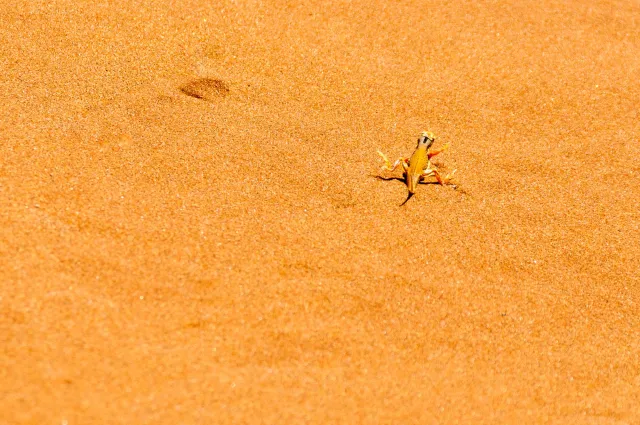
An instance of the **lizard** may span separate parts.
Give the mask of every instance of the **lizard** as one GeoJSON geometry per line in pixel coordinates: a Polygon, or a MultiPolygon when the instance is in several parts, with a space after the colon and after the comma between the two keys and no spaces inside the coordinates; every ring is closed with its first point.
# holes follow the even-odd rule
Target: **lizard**
{"type": "Polygon", "coordinates": [[[439,173],[436,167],[430,161],[432,157],[441,153],[448,149],[449,144],[444,145],[441,149],[429,151],[435,140],[436,136],[431,132],[427,131],[423,131],[420,136],[416,147],[410,158],[401,157],[392,165],[385,154],[378,150],[377,153],[381,156],[385,163],[382,167],[382,170],[394,171],[401,164],[403,168],[405,181],[408,189],[408,197],[400,206],[404,205],[414,194],[418,184],[426,178],[431,176],[435,177],[438,183],[442,185],[450,184],[454,174],[458,170],[455,170],[443,178],[439,173]]]}

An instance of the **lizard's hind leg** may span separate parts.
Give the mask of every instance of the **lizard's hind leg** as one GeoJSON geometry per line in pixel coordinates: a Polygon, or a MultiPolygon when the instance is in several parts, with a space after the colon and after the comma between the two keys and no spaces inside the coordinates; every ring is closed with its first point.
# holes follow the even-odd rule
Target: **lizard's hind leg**
{"type": "Polygon", "coordinates": [[[444,177],[442,177],[438,171],[434,168],[435,169],[427,169],[421,176],[424,180],[424,178],[432,176],[436,178],[437,182],[441,185],[450,185],[455,173],[458,170],[453,170],[452,172],[448,174],[444,177]]]}

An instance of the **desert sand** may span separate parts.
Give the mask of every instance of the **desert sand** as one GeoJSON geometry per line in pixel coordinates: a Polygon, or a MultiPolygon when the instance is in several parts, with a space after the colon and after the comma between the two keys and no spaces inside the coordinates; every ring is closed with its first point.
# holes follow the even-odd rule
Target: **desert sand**
{"type": "Polygon", "coordinates": [[[0,424],[640,424],[640,4],[636,1],[343,1],[298,3],[273,1],[87,2],[58,0],[4,3],[0,13],[0,67],[0,424]],[[436,161],[444,171],[456,170],[456,188],[423,183],[405,206],[407,186],[380,171],[379,149],[393,158],[411,154],[422,129],[438,135],[434,148],[451,145],[436,161]]]}

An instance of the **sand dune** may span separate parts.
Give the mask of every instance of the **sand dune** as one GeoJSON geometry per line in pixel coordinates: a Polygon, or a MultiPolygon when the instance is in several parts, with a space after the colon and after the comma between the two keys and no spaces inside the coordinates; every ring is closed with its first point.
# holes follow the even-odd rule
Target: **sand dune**
{"type": "Polygon", "coordinates": [[[0,129],[0,424],[159,423],[435,423],[628,424],[640,422],[640,227],[640,115],[640,5],[635,1],[399,2],[205,2],[81,3],[64,0],[5,5],[1,13],[0,129]],[[422,129],[437,134],[436,146],[451,145],[436,161],[445,170],[457,169],[457,189],[424,183],[403,208],[408,188],[398,179],[380,179],[378,149],[394,158],[411,153],[422,129]]]}

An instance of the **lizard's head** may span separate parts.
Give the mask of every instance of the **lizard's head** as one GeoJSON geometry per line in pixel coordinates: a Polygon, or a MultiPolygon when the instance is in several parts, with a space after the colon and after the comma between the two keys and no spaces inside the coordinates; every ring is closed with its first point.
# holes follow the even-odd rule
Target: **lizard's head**
{"type": "Polygon", "coordinates": [[[424,131],[423,131],[420,136],[417,147],[424,147],[428,149],[434,142],[436,137],[432,132],[424,131]]]}

